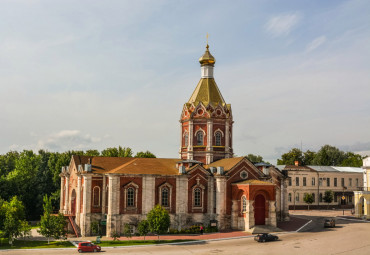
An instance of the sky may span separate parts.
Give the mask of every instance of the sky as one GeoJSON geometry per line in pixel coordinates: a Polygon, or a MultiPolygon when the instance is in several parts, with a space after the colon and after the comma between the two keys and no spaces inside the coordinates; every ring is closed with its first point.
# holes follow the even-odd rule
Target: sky
{"type": "Polygon", "coordinates": [[[249,1],[164,0],[136,1],[0,0],[0,153],[24,149],[56,151],[99,149],[121,146],[133,148],[134,152],[148,150],[162,158],[178,158],[180,142],[180,116],[183,105],[190,97],[200,78],[199,58],[205,51],[207,32],[211,53],[216,58],[215,79],[226,102],[231,104],[234,118],[233,142],[235,155],[257,154],[273,164],[284,153],[295,147],[317,151],[326,143],[344,150],[370,155],[370,1],[273,0],[249,1]]]}

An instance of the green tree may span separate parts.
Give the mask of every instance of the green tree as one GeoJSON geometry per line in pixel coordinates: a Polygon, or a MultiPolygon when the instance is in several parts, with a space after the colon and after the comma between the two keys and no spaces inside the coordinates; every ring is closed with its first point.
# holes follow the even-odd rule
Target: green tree
{"type": "Polygon", "coordinates": [[[353,153],[354,152],[346,152],[344,156],[344,158],[340,164],[340,166],[358,167],[362,167],[363,163],[363,161],[362,163],[363,157],[361,155],[353,153]]]}
{"type": "Polygon", "coordinates": [[[296,160],[297,161],[298,161],[301,166],[303,163],[303,155],[301,150],[297,148],[294,148],[289,151],[289,152],[282,155],[281,157],[282,158],[277,160],[277,164],[280,165],[294,165],[296,160]]]}
{"type": "Polygon", "coordinates": [[[28,223],[25,221],[25,217],[24,206],[20,200],[15,196],[10,200],[10,202],[5,201],[2,205],[2,209],[5,215],[3,225],[3,229],[5,233],[5,236],[7,236],[9,240],[9,243],[12,244],[14,239],[22,235],[22,231],[26,228],[27,228],[28,223]]]}
{"type": "Polygon", "coordinates": [[[52,237],[54,233],[54,224],[51,213],[52,213],[52,207],[51,198],[46,195],[45,195],[43,199],[44,203],[43,205],[44,213],[42,217],[41,215],[40,226],[40,227],[38,231],[40,234],[48,238],[48,245],[50,237],[52,237]]]}
{"type": "Polygon", "coordinates": [[[304,196],[303,201],[304,199],[305,204],[306,202],[308,206],[308,211],[309,209],[310,203],[311,205],[314,201],[314,199],[313,194],[309,193],[305,193],[304,196]]]}
{"type": "Polygon", "coordinates": [[[101,156],[110,157],[132,157],[132,153],[133,155],[131,148],[128,148],[119,146],[118,148],[112,147],[113,148],[108,148],[104,150],[101,152],[101,156]]]}
{"type": "Polygon", "coordinates": [[[156,156],[152,153],[150,151],[146,151],[144,152],[137,152],[135,156],[135,157],[144,158],[156,158],[156,156]]]}
{"type": "Polygon", "coordinates": [[[149,232],[150,231],[149,226],[149,224],[147,220],[141,220],[143,221],[139,222],[138,227],[138,231],[140,235],[140,236],[144,236],[144,242],[146,237],[146,236],[149,232]]]}
{"type": "Polygon", "coordinates": [[[333,201],[334,197],[334,195],[333,191],[329,190],[326,190],[324,194],[323,201],[324,199],[324,202],[328,203],[328,207],[326,208],[329,208],[329,204],[333,201]]]}
{"type": "Polygon", "coordinates": [[[85,156],[100,156],[100,152],[98,150],[94,149],[95,150],[92,149],[90,150],[88,150],[85,152],[85,156]]]}
{"type": "Polygon", "coordinates": [[[263,161],[263,157],[259,155],[249,154],[244,157],[246,158],[253,163],[259,163],[263,162],[263,163],[267,163],[269,162],[265,162],[263,161]]]}
{"type": "Polygon", "coordinates": [[[313,160],[315,157],[316,156],[316,152],[308,150],[305,153],[304,151],[303,158],[303,165],[312,165],[313,160]]]}
{"type": "Polygon", "coordinates": [[[325,145],[321,147],[321,148],[316,154],[315,158],[314,158],[312,163],[315,165],[328,166],[339,166],[344,159],[345,157],[345,153],[337,148],[333,146],[327,145],[325,145]]]}
{"type": "Polygon", "coordinates": [[[58,213],[58,216],[52,216],[52,220],[53,230],[52,237],[55,239],[60,239],[61,237],[65,237],[67,233],[66,229],[67,223],[63,214],[62,213],[58,213]]]}
{"type": "Polygon", "coordinates": [[[150,230],[152,233],[156,233],[158,236],[158,241],[159,239],[159,235],[164,232],[167,231],[170,225],[170,217],[167,210],[162,207],[162,206],[158,204],[148,213],[147,218],[149,225],[150,230]]]}
{"type": "Polygon", "coordinates": [[[130,238],[132,237],[131,226],[127,223],[125,223],[124,226],[123,233],[125,237],[129,239],[130,238]]]}

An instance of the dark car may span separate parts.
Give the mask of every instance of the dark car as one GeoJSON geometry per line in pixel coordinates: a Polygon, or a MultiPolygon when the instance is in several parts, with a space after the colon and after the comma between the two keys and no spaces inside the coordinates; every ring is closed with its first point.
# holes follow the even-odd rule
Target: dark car
{"type": "Polygon", "coordinates": [[[274,241],[278,240],[278,236],[272,235],[273,234],[261,233],[263,234],[259,234],[253,238],[255,239],[253,240],[260,242],[274,241]]]}
{"type": "Polygon", "coordinates": [[[333,227],[334,229],[335,225],[335,220],[333,219],[325,219],[324,223],[324,227],[333,227]]]}
{"type": "Polygon", "coordinates": [[[101,247],[90,242],[80,242],[78,245],[78,251],[79,253],[84,252],[96,252],[101,251],[101,247]]]}

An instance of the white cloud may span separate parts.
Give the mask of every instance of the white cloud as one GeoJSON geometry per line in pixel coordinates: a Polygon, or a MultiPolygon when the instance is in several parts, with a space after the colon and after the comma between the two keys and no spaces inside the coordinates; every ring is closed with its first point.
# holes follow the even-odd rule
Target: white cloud
{"type": "Polygon", "coordinates": [[[293,13],[295,14],[285,14],[272,17],[272,18],[266,23],[265,28],[269,33],[276,37],[286,35],[288,35],[298,23],[301,19],[301,15],[297,13],[293,13]]]}
{"type": "Polygon", "coordinates": [[[96,137],[92,137],[92,136],[88,134],[84,134],[79,130],[62,130],[57,133],[51,134],[44,137],[40,139],[37,143],[36,148],[39,149],[48,149],[52,151],[57,151],[75,149],[87,149],[91,147],[91,145],[101,141],[101,139],[96,137]]]}
{"type": "Polygon", "coordinates": [[[324,43],[325,43],[327,39],[326,38],[325,36],[321,36],[316,38],[308,44],[306,48],[306,52],[310,52],[314,50],[320,46],[324,43]]]}

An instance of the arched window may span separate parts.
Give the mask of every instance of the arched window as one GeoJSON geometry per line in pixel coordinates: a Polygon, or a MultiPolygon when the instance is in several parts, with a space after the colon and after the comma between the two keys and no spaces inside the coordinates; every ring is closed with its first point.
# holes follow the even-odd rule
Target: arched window
{"type": "Polygon", "coordinates": [[[290,192],[288,195],[288,201],[291,202],[292,200],[292,194],[290,192]]]}
{"type": "Polygon", "coordinates": [[[201,190],[200,188],[196,188],[194,191],[194,206],[196,207],[200,207],[201,205],[201,190]]]}
{"type": "Polygon", "coordinates": [[[198,131],[196,135],[197,139],[197,145],[203,145],[203,132],[202,131],[198,131]]]}
{"type": "Polygon", "coordinates": [[[96,207],[100,206],[100,187],[96,186],[93,189],[93,206],[96,207]]]}
{"type": "Polygon", "coordinates": [[[187,132],[186,132],[184,136],[184,147],[187,147],[188,146],[188,142],[189,136],[187,132]]]}
{"type": "Polygon", "coordinates": [[[242,199],[242,212],[245,213],[247,208],[247,200],[245,196],[243,196],[242,199]]]}
{"type": "Polygon", "coordinates": [[[162,188],[161,201],[161,205],[164,207],[168,207],[169,205],[169,191],[167,187],[163,187],[165,188],[162,188]]]}
{"type": "Polygon", "coordinates": [[[221,139],[222,135],[221,132],[216,132],[215,135],[215,145],[217,146],[221,146],[221,139]]]}
{"type": "Polygon", "coordinates": [[[132,207],[135,206],[134,200],[135,202],[134,195],[135,197],[135,192],[134,188],[131,188],[131,187],[127,189],[127,205],[128,207],[132,207]]]}

